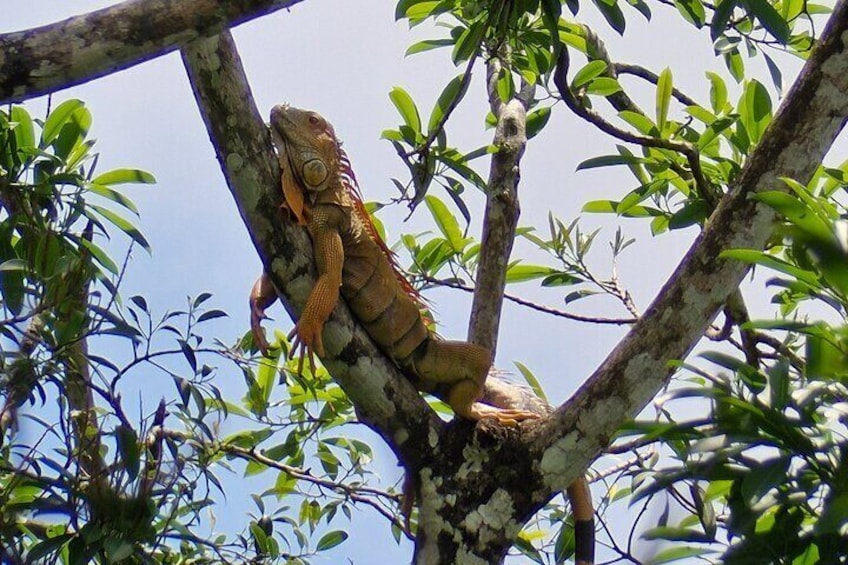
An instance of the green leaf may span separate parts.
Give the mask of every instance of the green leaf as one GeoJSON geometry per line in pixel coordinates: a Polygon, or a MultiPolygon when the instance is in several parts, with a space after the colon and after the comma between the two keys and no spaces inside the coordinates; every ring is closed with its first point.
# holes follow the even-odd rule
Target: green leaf
{"type": "Polygon", "coordinates": [[[324,551],[337,546],[344,542],[349,537],[346,532],[339,530],[334,530],[321,537],[316,547],[316,551],[324,551]]]}
{"type": "Polygon", "coordinates": [[[591,81],[585,91],[589,94],[604,96],[609,96],[622,91],[622,87],[617,80],[609,77],[598,77],[591,81]]]}
{"type": "Polygon", "coordinates": [[[4,272],[21,271],[26,271],[26,262],[22,259],[18,258],[14,258],[3,262],[0,266],[0,273],[4,272]]]}
{"type": "Polygon", "coordinates": [[[12,106],[10,117],[10,122],[17,122],[13,129],[15,140],[18,150],[25,148],[30,148],[35,146],[34,124],[30,115],[24,107],[20,106],[12,106]]]}
{"type": "Polygon", "coordinates": [[[700,224],[705,221],[709,212],[708,206],[701,199],[696,201],[688,202],[679,210],[672,215],[668,221],[668,228],[672,230],[685,228],[695,224],[700,224]]]}
{"type": "Polygon", "coordinates": [[[741,490],[743,498],[748,506],[753,506],[758,502],[772,489],[787,482],[787,471],[790,463],[790,459],[781,457],[764,460],[759,464],[747,473],[742,481],[741,490]]]}
{"type": "Polygon", "coordinates": [[[496,90],[501,101],[508,103],[513,97],[515,93],[515,87],[512,73],[506,69],[500,69],[499,76],[496,82],[496,90]]]}
{"type": "Polygon", "coordinates": [[[751,142],[755,144],[759,141],[763,133],[770,122],[772,117],[772,104],[768,91],[759,81],[751,80],[746,86],[743,94],[738,106],[740,117],[748,133],[751,142]]]}
{"type": "Polygon", "coordinates": [[[831,230],[829,224],[821,219],[817,214],[797,198],[783,192],[775,191],[765,191],[753,195],[753,198],[766,204],[782,215],[788,220],[810,235],[826,241],[831,239],[831,230]]]}
{"type": "Polygon", "coordinates": [[[135,226],[125,219],[108,209],[93,204],[88,207],[99,214],[129,236],[133,240],[149,252],[152,250],[148,242],[141,232],[135,226]]]}
{"type": "Polygon", "coordinates": [[[769,55],[763,52],[763,54],[767,67],[773,83],[778,92],[781,93],[783,89],[783,85],[782,72],[778,66],[769,55]]]}
{"type": "Polygon", "coordinates": [[[591,61],[579,70],[572,81],[572,88],[575,90],[599,76],[607,70],[607,62],[600,60],[595,60],[591,61]]]}
{"type": "Polygon", "coordinates": [[[700,29],[704,24],[706,20],[706,16],[703,4],[700,0],[674,0],[674,4],[680,14],[688,21],[700,29]]]}
{"type": "Polygon", "coordinates": [[[456,219],[444,203],[439,199],[432,195],[427,195],[425,198],[426,203],[437,225],[454,252],[461,253],[465,246],[466,241],[462,236],[462,232],[456,219]]]}
{"type": "Polygon", "coordinates": [[[115,263],[104,250],[92,242],[85,239],[80,239],[80,244],[106,269],[114,275],[118,275],[119,273],[118,267],[115,263]]]}
{"type": "Polygon", "coordinates": [[[657,129],[654,123],[647,116],[633,111],[626,110],[619,112],[618,116],[626,122],[637,129],[641,133],[648,135],[654,135],[657,133],[657,129]]]}
{"type": "Polygon", "coordinates": [[[390,99],[400,114],[406,126],[407,126],[417,133],[421,132],[421,124],[419,114],[416,106],[410,95],[402,88],[398,86],[393,88],[389,94],[390,99]]]}
{"type": "Polygon", "coordinates": [[[727,88],[722,78],[716,73],[708,71],[706,75],[711,84],[710,91],[710,99],[713,112],[717,115],[722,114],[727,102],[727,88]]]}
{"type": "Polygon", "coordinates": [[[425,40],[417,42],[410,46],[405,53],[405,56],[409,56],[415,54],[446,46],[453,45],[454,41],[451,39],[435,39],[431,40],[425,40]]]}
{"type": "Polygon", "coordinates": [[[127,197],[121,193],[106,186],[92,183],[86,183],[84,186],[86,190],[99,195],[124,207],[137,215],[140,214],[135,204],[127,197]]]}
{"type": "Polygon", "coordinates": [[[61,129],[76,110],[85,104],[77,99],[71,99],[62,103],[50,112],[44,124],[42,130],[40,147],[44,148],[48,145],[58,136],[61,129]]]}
{"type": "Polygon", "coordinates": [[[527,117],[526,126],[526,133],[527,139],[531,139],[537,135],[545,126],[548,122],[551,114],[551,107],[543,107],[530,112],[527,117]]]}
{"type": "Polygon", "coordinates": [[[428,133],[431,135],[452,106],[457,104],[464,96],[467,91],[467,84],[463,85],[464,74],[460,74],[453,78],[445,87],[439,96],[430,116],[428,124],[428,133]]]}
{"type": "Polygon", "coordinates": [[[521,264],[514,264],[507,269],[506,276],[506,284],[528,281],[545,277],[555,272],[552,268],[545,266],[521,264]]]}
{"type": "Polygon", "coordinates": [[[113,185],[130,183],[147,184],[152,184],[156,183],[154,176],[143,170],[124,168],[109,171],[95,177],[91,182],[98,185],[113,185]]]}
{"type": "Polygon", "coordinates": [[[608,200],[595,200],[586,202],[581,209],[582,212],[599,213],[616,213],[617,203],[616,201],[608,200]]]}
{"type": "Polygon", "coordinates": [[[713,41],[717,40],[723,34],[727,27],[728,22],[735,6],[736,6],[737,0],[721,0],[717,5],[710,26],[710,34],[713,41]]]}
{"type": "Polygon", "coordinates": [[[474,22],[467,28],[462,33],[457,40],[456,44],[452,53],[452,59],[454,64],[458,64],[476,55],[483,40],[486,28],[485,21],[479,20],[474,22]]]}
{"type": "Polygon", "coordinates": [[[137,433],[131,427],[121,424],[116,430],[116,442],[121,459],[129,477],[132,481],[137,477],[140,465],[140,452],[137,433]]]}
{"type": "Polygon", "coordinates": [[[547,398],[540,383],[531,370],[522,363],[518,361],[512,361],[518,369],[529,386],[538,397],[547,402],[547,398]]]}
{"type": "Polygon", "coordinates": [[[772,5],[768,0],[747,0],[747,4],[751,11],[757,19],[770,34],[781,43],[785,44],[789,41],[790,31],[788,24],[772,5]]]}
{"type": "Polygon", "coordinates": [[[616,0],[611,0],[610,4],[603,0],[592,0],[610,26],[621,35],[623,35],[626,27],[626,20],[616,0]]]}
{"type": "Polygon", "coordinates": [[[582,162],[577,166],[576,171],[611,166],[637,164],[641,162],[641,160],[635,156],[621,155],[606,155],[588,159],[582,162]]]}
{"type": "Polygon", "coordinates": [[[744,79],[744,62],[740,54],[737,49],[733,49],[724,53],[724,57],[725,63],[729,71],[738,84],[740,82],[744,79]]]}
{"type": "Polygon", "coordinates": [[[721,252],[720,257],[724,258],[735,259],[750,263],[757,264],[764,266],[794,277],[815,287],[819,287],[818,278],[813,272],[806,270],[800,268],[759,250],[749,249],[734,249],[721,252]]]}
{"type": "Polygon", "coordinates": [[[656,95],[656,113],[657,127],[661,133],[664,131],[668,115],[672,92],[673,87],[671,70],[667,67],[661,73],[657,82],[656,95]]]}
{"type": "Polygon", "coordinates": [[[659,565],[672,562],[716,553],[715,550],[699,548],[698,547],[674,545],[674,546],[658,551],[650,561],[651,565],[659,565]]]}

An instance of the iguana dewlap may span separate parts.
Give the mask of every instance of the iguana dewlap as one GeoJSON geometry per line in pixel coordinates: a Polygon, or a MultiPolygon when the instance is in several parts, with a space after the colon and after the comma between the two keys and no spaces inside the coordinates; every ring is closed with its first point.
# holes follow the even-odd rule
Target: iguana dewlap
{"type": "MultiPolygon", "coordinates": [[[[379,239],[356,192],[353,171],[331,125],[315,112],[279,105],[272,109],[270,126],[282,169],[282,187],[288,209],[296,220],[307,227],[313,242],[318,278],[294,331],[295,341],[292,353],[313,360],[313,352],[323,356],[322,329],[341,294],[356,318],[382,351],[395,361],[405,375],[421,390],[435,393],[446,401],[459,416],[474,420],[490,417],[509,424],[539,416],[530,412],[495,408],[478,402],[492,361],[490,351],[475,344],[437,339],[425,326],[418,304],[409,293],[410,286],[400,277],[390,261],[389,252],[379,239]]],[[[260,324],[266,309],[278,298],[266,274],[256,282],[251,293],[251,328],[255,341],[264,352],[268,347],[260,324]]]]}

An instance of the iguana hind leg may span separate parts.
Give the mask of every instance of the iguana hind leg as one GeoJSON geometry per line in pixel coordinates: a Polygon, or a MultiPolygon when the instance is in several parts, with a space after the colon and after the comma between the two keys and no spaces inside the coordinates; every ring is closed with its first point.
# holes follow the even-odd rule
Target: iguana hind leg
{"type": "Polygon", "coordinates": [[[264,311],[271,306],[277,299],[277,293],[270,279],[266,273],[263,273],[254,284],[250,294],[251,326],[251,330],[254,342],[264,356],[268,356],[269,350],[269,346],[264,334],[261,324],[262,320],[267,318],[264,311]]]}
{"type": "Polygon", "coordinates": [[[485,381],[491,365],[491,353],[481,346],[464,342],[429,339],[424,352],[414,363],[417,374],[426,382],[442,383],[450,386],[445,400],[460,417],[476,421],[486,418],[493,418],[505,425],[515,425],[520,421],[539,418],[538,414],[520,410],[503,409],[483,404],[478,401],[482,394],[485,381]]]}

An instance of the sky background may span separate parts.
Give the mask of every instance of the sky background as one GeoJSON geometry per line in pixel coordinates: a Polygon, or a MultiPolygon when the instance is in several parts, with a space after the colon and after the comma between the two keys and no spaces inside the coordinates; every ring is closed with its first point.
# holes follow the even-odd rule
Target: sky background
{"type": "MultiPolygon", "coordinates": [[[[179,54],[175,52],[113,75],[54,94],[53,107],[70,97],[84,100],[94,117],[90,136],[98,139],[99,172],[123,166],[150,170],[159,181],[153,186],[130,187],[126,191],[142,211],[138,224],[152,245],[152,256],[136,248],[121,294],[143,294],[156,312],[185,307],[185,297],[208,291],[215,295],[207,304],[228,311],[231,317],[210,322],[205,333],[231,344],[248,329],[247,296],[262,267],[230,196],[189,87],[179,54]]],[[[445,83],[458,73],[444,49],[404,58],[405,49],[416,40],[445,36],[445,31],[428,25],[409,31],[404,23],[394,23],[394,1],[307,0],[293,7],[242,25],[233,31],[260,112],[267,117],[270,107],[281,102],[318,110],[333,123],[350,156],[366,199],[384,202],[397,195],[390,177],[406,180],[406,171],[388,142],[378,139],[381,131],[401,122],[387,95],[393,86],[404,86],[418,103],[424,120],[445,83]]],[[[636,185],[624,168],[575,172],[577,164],[588,158],[615,152],[615,142],[569,114],[561,104],[555,108],[548,127],[529,143],[522,164],[520,225],[536,226],[545,238],[549,211],[567,223],[577,216],[585,200],[619,199],[636,185]]],[[[495,365],[514,372],[513,360],[521,361],[539,377],[552,404],[562,404],[604,358],[626,330],[553,318],[506,302],[495,365]]],[[[703,71],[712,69],[727,79],[731,102],[738,100],[739,90],[714,54],[708,35],[685,24],[673,9],[651,2],[654,17],[650,24],[626,5],[627,31],[623,40],[606,25],[588,1],[579,16],[601,34],[613,60],[639,64],[657,72],[670,66],[675,85],[707,106],[709,86],[703,71]]],[[[643,311],[694,238],[694,229],[651,238],[646,221],[621,220],[625,235],[638,240],[619,260],[619,277],[643,311]]],[[[407,562],[412,551],[408,543],[397,548],[384,521],[365,508],[353,517],[349,540],[322,562],[337,563],[342,556],[357,564],[407,562]]],[[[34,0],[28,3],[0,0],[0,33],[32,27],[112,4],[104,1],[34,0]]],[[[493,133],[482,127],[487,108],[481,63],[469,93],[448,127],[448,141],[469,150],[489,142],[493,133]]],[[[471,300],[461,292],[438,290],[429,293],[443,337],[462,340],[466,333],[471,300]]],[[[599,275],[609,274],[609,248],[618,220],[611,217],[583,214],[584,231],[602,227],[591,262],[599,275]]],[[[405,207],[380,212],[392,243],[402,234],[434,229],[424,206],[404,225],[405,207]]],[[[510,287],[507,291],[559,308],[568,289],[539,289],[535,282],[510,287]]],[[[568,307],[572,312],[618,317],[628,315],[621,306],[608,299],[596,297],[568,307]]],[[[243,378],[235,367],[221,364],[217,385],[229,396],[240,398],[244,392],[243,378]]],[[[390,485],[400,476],[391,453],[380,447],[376,470],[390,485]]],[[[226,503],[227,514],[253,510],[252,502],[239,499],[240,489],[234,487],[226,503]]],[[[514,254],[539,263],[545,259],[520,241],[514,254]]],[[[637,100],[647,112],[653,112],[653,89],[641,89],[637,100]]],[[[767,313],[768,296],[763,293],[748,296],[754,310],[767,313]]],[[[801,64],[783,57],[785,82],[788,86],[801,64]]],[[[763,64],[746,61],[765,85],[771,84],[763,64]]],[[[271,313],[286,332],[292,325],[278,305],[271,313]]],[[[43,116],[45,99],[25,103],[33,116],[43,116]]],[[[480,218],[483,200],[478,194],[468,198],[475,218],[480,218]]],[[[486,179],[489,163],[477,160],[477,169],[486,179]]],[[[223,504],[218,511],[220,529],[226,526],[223,504]]],[[[479,238],[479,221],[473,222],[469,234],[479,238]]],[[[680,106],[672,106],[672,117],[682,117],[680,106]]],[[[229,484],[237,486],[240,479],[234,474],[229,484]]],[[[150,386],[172,386],[168,380],[150,386]]],[[[845,154],[844,143],[833,152],[845,154]]]]}

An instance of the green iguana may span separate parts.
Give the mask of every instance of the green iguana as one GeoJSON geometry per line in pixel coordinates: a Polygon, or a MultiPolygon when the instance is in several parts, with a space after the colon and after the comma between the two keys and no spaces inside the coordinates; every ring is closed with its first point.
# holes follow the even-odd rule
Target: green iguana
{"type": "MultiPolygon", "coordinates": [[[[438,339],[425,325],[416,293],[394,263],[393,255],[376,232],[359,195],[351,164],[330,123],[315,112],[279,105],[271,110],[271,132],[280,162],[285,206],[297,222],[307,228],[312,239],[318,273],[318,278],[292,334],[295,339],[291,354],[300,353],[299,371],[306,357],[314,370],[314,353],[323,356],[322,329],[341,294],[354,315],[381,350],[392,359],[419,390],[434,393],[448,403],[458,416],[473,420],[492,418],[508,426],[540,415],[520,407],[500,408],[479,402],[492,361],[490,350],[475,344],[438,339]]],[[[251,329],[255,342],[265,354],[268,347],[261,325],[266,309],[275,302],[277,295],[267,275],[263,273],[251,290],[251,329]]],[[[586,483],[582,479],[568,490],[578,495],[578,501],[572,500],[577,521],[592,520],[592,508],[586,483]]]]}

